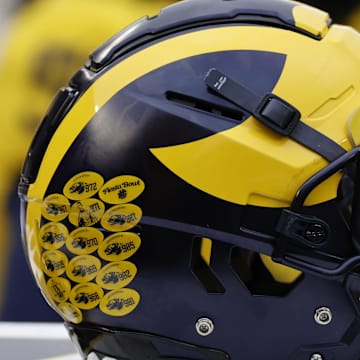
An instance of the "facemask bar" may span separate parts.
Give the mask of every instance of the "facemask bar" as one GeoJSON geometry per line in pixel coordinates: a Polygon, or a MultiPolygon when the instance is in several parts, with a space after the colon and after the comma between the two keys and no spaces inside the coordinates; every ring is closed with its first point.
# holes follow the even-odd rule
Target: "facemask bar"
{"type": "MultiPolygon", "coordinates": [[[[351,228],[351,235],[352,241],[356,249],[360,250],[360,226],[359,222],[360,210],[360,147],[356,147],[332,162],[304,183],[298,191],[289,210],[293,213],[299,213],[304,206],[304,202],[309,195],[317,186],[336,173],[351,165],[355,166],[355,171],[349,174],[352,178],[354,185],[354,193],[352,201],[351,228]]],[[[281,249],[283,242],[279,242],[278,248],[274,252],[273,260],[282,264],[302,270],[306,272],[314,273],[315,275],[330,278],[344,277],[356,267],[360,265],[360,255],[356,255],[344,260],[341,264],[334,268],[328,268],[307,262],[293,255],[287,254],[285,249],[281,249]]]]}

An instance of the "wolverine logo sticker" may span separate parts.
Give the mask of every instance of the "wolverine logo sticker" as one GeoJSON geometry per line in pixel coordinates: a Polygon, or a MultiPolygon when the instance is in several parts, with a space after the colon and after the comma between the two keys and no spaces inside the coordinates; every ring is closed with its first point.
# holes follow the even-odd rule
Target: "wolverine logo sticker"
{"type": "Polygon", "coordinates": [[[101,258],[108,261],[113,261],[124,260],[132,256],[139,248],[141,244],[140,238],[137,234],[129,232],[122,232],[111,235],[105,239],[98,249],[98,253],[101,258]]]}
{"type": "Polygon", "coordinates": [[[140,301],[140,297],[139,293],[135,290],[127,288],[123,288],[125,289],[115,290],[108,293],[103,297],[100,303],[100,310],[104,313],[111,316],[123,316],[128,314],[132,312],[136,308],[140,301]]]}
{"type": "Polygon", "coordinates": [[[135,199],[144,191],[145,185],[143,181],[139,178],[135,176],[129,175],[123,175],[114,178],[105,183],[101,189],[99,193],[99,197],[105,202],[111,204],[121,204],[130,202],[135,199]]]}
{"type": "Polygon", "coordinates": [[[98,248],[100,244],[103,240],[103,234],[98,230],[94,228],[90,227],[82,227],[76,229],[70,233],[66,240],[66,246],[68,250],[75,254],[80,255],[86,255],[94,252],[98,248]]]}
{"type": "Polygon", "coordinates": [[[93,283],[87,283],[83,284],[78,284],[72,289],[69,297],[72,304],[81,309],[86,310],[92,309],[96,307],[99,303],[104,293],[102,289],[97,285],[93,283]]]}
{"type": "Polygon", "coordinates": [[[81,256],[77,256],[72,259],[69,263],[66,270],[67,276],[72,280],[76,282],[86,282],[90,281],[95,278],[98,272],[101,267],[101,262],[97,257],[90,255],[85,255],[81,256]]]}
{"type": "Polygon", "coordinates": [[[127,261],[120,261],[115,263],[111,263],[103,267],[100,271],[96,277],[96,282],[103,288],[108,290],[112,290],[121,288],[127,286],[134,278],[136,274],[137,270],[136,266],[132,263],[127,261]]]}
{"type": "Polygon", "coordinates": [[[50,278],[47,282],[47,288],[51,298],[57,302],[62,302],[66,301],[69,297],[71,286],[70,282],[67,279],[59,277],[53,277],[55,278],[50,278]]]}
{"type": "Polygon", "coordinates": [[[68,259],[64,253],[58,250],[54,250],[50,251],[45,251],[42,255],[42,259],[43,269],[44,271],[48,276],[55,277],[62,275],[65,271],[68,263],[68,259]]]}
{"type": "Polygon", "coordinates": [[[53,221],[60,221],[65,219],[68,215],[70,208],[70,203],[68,199],[64,196],[60,194],[51,194],[45,198],[43,202],[41,211],[43,216],[48,220],[53,221]]]}
{"type": "Polygon", "coordinates": [[[106,230],[113,231],[125,231],[133,227],[140,221],[142,214],[141,209],[137,206],[133,204],[124,204],[111,207],[109,210],[108,209],[101,220],[101,224],[106,230]]]}
{"type": "Polygon", "coordinates": [[[68,302],[63,302],[65,303],[60,303],[57,307],[58,311],[59,311],[61,316],[67,321],[77,324],[81,323],[83,318],[82,313],[76,306],[68,302]]]}
{"type": "Polygon", "coordinates": [[[68,231],[64,224],[51,222],[44,225],[40,228],[39,235],[39,242],[44,249],[50,250],[54,250],[58,249],[64,245],[68,235],[68,231]]]}
{"type": "Polygon", "coordinates": [[[83,172],[76,175],[71,178],[66,184],[63,189],[63,192],[66,197],[72,200],[83,200],[89,198],[97,193],[102,186],[104,182],[102,176],[94,172],[89,171],[83,172]]]}
{"type": "Polygon", "coordinates": [[[70,212],[69,216],[69,220],[73,225],[81,227],[86,227],[91,226],[98,222],[101,218],[104,213],[105,209],[104,204],[100,200],[94,199],[86,199],[84,200],[75,202],[72,206],[70,212]]]}

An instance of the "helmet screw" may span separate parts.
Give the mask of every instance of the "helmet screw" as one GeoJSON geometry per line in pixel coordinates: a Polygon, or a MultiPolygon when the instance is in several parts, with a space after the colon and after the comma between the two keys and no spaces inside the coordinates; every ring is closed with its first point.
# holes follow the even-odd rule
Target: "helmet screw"
{"type": "Polygon", "coordinates": [[[325,241],[327,236],[327,232],[325,228],[322,224],[312,224],[306,229],[305,234],[305,238],[309,241],[315,244],[319,244],[325,241]]]}
{"type": "Polygon", "coordinates": [[[315,354],[312,354],[309,360],[324,360],[323,356],[322,355],[318,353],[313,353],[315,354]]]}
{"type": "Polygon", "coordinates": [[[314,318],[316,323],[320,325],[325,325],[329,324],[332,320],[332,315],[331,310],[327,307],[320,307],[315,310],[314,318]]]}
{"type": "Polygon", "coordinates": [[[210,335],[213,331],[214,329],[214,325],[212,321],[208,318],[201,318],[197,320],[195,327],[198,334],[202,336],[206,336],[210,335]]]}

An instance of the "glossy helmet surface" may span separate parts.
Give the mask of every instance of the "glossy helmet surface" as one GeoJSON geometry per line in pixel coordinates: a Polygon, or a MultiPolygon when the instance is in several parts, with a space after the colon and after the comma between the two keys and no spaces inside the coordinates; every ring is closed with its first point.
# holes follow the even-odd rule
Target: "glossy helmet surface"
{"type": "Polygon", "coordinates": [[[360,130],[358,109],[360,102],[360,35],[351,28],[332,24],[327,13],[296,2],[280,0],[186,0],[166,8],[157,16],[140,20],[115,36],[92,54],[89,61],[58,94],[37,132],[24,165],[19,191],[22,201],[21,220],[27,255],[37,282],[49,304],[64,318],[72,338],[86,359],[222,359],[356,359],[360,353],[359,326],[359,180],[358,169],[360,130]]]}

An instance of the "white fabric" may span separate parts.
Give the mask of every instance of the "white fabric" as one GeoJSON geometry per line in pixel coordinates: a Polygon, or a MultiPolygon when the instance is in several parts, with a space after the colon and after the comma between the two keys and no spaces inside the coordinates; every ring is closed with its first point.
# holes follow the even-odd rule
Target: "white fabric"
{"type": "Polygon", "coordinates": [[[52,323],[0,322],[0,347],[2,351],[1,359],[10,360],[81,360],[81,356],[77,354],[75,349],[63,324],[64,323],[52,323]]]}

